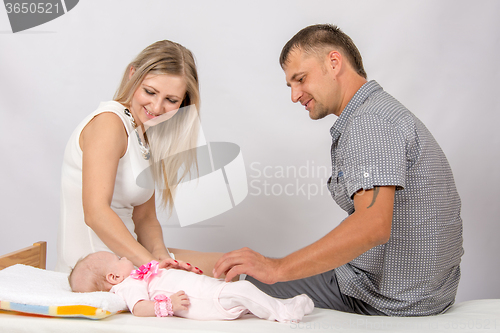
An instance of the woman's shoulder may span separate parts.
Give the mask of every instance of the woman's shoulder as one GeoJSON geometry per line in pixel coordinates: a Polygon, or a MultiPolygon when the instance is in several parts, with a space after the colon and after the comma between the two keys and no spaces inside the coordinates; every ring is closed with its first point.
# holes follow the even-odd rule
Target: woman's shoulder
{"type": "Polygon", "coordinates": [[[101,102],[98,108],[93,112],[93,117],[91,118],[96,118],[97,116],[106,115],[105,119],[118,123],[118,120],[120,120],[126,128],[128,134],[128,126],[129,122],[124,112],[125,108],[123,105],[118,102],[114,101],[110,101],[106,102],[101,102]],[[113,114],[115,116],[109,116],[113,114]]]}
{"type": "Polygon", "coordinates": [[[113,133],[122,133],[125,129],[125,133],[127,132],[124,123],[120,117],[116,114],[112,112],[106,111],[101,113],[96,114],[86,127],[96,127],[104,131],[107,131],[113,133]]]}
{"type": "Polygon", "coordinates": [[[130,130],[128,125],[130,124],[124,112],[125,108],[123,105],[118,102],[114,101],[108,101],[106,102],[101,102],[98,108],[91,114],[88,122],[86,127],[93,123],[101,125],[105,128],[109,128],[110,131],[115,131],[120,129],[125,128],[127,136],[130,130]]]}
{"type": "Polygon", "coordinates": [[[121,107],[122,113],[124,108],[121,104],[116,102],[105,104],[101,103],[100,107],[94,112],[90,120],[83,129],[80,136],[80,146],[82,149],[86,142],[98,142],[101,144],[107,144],[119,149],[122,152],[121,157],[126,152],[127,146],[127,139],[129,130],[127,127],[126,119],[120,115],[120,105],[121,107]],[[114,105],[114,103],[118,104],[119,106],[114,105]]]}

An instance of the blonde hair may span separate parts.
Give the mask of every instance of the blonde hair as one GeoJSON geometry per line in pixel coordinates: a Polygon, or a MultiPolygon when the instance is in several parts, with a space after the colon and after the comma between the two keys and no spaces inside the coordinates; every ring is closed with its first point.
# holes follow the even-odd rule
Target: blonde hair
{"type": "MultiPolygon", "coordinates": [[[[152,175],[156,186],[159,190],[162,204],[166,206],[173,201],[175,188],[197,163],[195,150],[199,128],[199,114],[200,98],[198,76],[195,61],[191,52],[180,44],[166,40],[162,40],[150,45],[145,49],[127,66],[120,85],[114,97],[115,101],[119,102],[129,108],[134,93],[148,74],[166,74],[182,76],[186,83],[186,94],[179,110],[172,118],[158,125],[148,128],[146,132],[146,139],[150,146],[152,175]],[[130,68],[134,68],[134,73],[130,76],[130,68]],[[183,171],[180,176],[177,172],[182,169],[183,171]]],[[[172,205],[170,205],[170,213],[172,210],[172,205]]]]}

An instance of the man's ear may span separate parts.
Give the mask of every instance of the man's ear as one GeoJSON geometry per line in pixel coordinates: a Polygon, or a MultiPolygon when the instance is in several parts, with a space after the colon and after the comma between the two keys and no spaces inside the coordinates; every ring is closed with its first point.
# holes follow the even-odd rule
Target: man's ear
{"type": "Polygon", "coordinates": [[[112,285],[115,285],[123,281],[124,280],[123,276],[116,275],[112,273],[108,273],[106,276],[106,281],[112,285]]]}
{"type": "Polygon", "coordinates": [[[133,75],[135,73],[135,69],[132,65],[129,70],[129,81],[130,79],[133,75]]]}
{"type": "Polygon", "coordinates": [[[329,68],[338,73],[342,67],[343,59],[343,58],[339,51],[333,50],[331,51],[330,51],[327,57],[328,64],[329,68]]]}

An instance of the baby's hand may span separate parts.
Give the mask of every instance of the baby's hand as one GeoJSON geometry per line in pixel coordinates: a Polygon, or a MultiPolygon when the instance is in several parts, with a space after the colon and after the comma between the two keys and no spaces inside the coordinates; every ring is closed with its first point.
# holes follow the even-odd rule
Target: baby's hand
{"type": "Polygon", "coordinates": [[[196,267],[182,261],[179,261],[169,258],[165,259],[163,259],[159,264],[159,268],[162,269],[162,268],[167,269],[179,269],[188,271],[193,272],[198,274],[202,274],[204,272],[197,267],[196,267]]]}
{"type": "Polygon", "coordinates": [[[186,295],[184,291],[180,291],[176,293],[171,295],[170,297],[172,305],[172,310],[175,312],[183,310],[187,310],[190,304],[188,296],[186,295]]]}

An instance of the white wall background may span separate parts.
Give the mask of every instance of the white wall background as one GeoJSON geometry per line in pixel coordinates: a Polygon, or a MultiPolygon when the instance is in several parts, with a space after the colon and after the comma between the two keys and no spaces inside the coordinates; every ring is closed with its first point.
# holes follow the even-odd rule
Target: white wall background
{"type": "Polygon", "coordinates": [[[235,142],[242,148],[250,186],[248,198],[233,210],[191,227],[180,228],[175,215],[169,220],[162,215],[166,243],[170,246],[207,251],[228,251],[248,245],[268,256],[283,256],[316,240],[337,225],[345,216],[323,186],[330,168],[330,128],[335,120],[334,116],[313,122],[301,106],[292,104],[278,60],[282,46],[301,28],[314,23],[335,23],[352,37],[362,53],[368,75],[404,104],[428,126],[448,156],[463,203],[464,237],[463,277],[459,288],[458,301],[483,298],[500,298],[499,220],[500,206],[497,188],[500,184],[499,124],[500,118],[498,55],[500,51],[500,1],[419,0],[295,1],[182,1],[82,0],[74,9],[58,19],[22,33],[12,34],[5,9],[0,9],[0,134],[1,178],[0,253],[6,253],[40,240],[48,240],[48,269],[54,269],[59,208],[60,168],[65,144],[75,126],[102,101],[111,99],[126,65],[140,50],[157,40],[168,39],[179,42],[194,52],[199,66],[202,100],[202,124],[208,140],[235,142]],[[302,172],[296,177],[278,172],[286,167],[302,172]],[[280,193],[287,186],[288,194],[280,193]]]}

